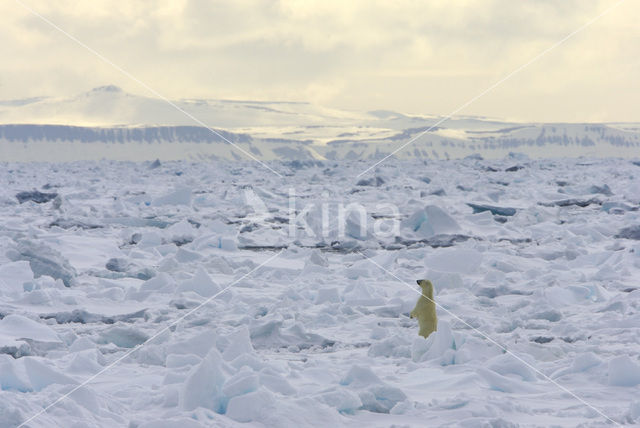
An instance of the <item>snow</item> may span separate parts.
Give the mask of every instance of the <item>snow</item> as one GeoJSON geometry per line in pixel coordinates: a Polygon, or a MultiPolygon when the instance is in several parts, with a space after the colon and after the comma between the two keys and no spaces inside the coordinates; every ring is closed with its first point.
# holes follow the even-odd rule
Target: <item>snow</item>
{"type": "Polygon", "coordinates": [[[636,235],[640,220],[637,190],[638,165],[623,159],[541,159],[516,155],[502,159],[471,158],[450,161],[386,160],[376,172],[359,178],[355,174],[371,165],[367,162],[321,161],[270,164],[287,175],[279,178],[254,163],[169,161],[156,162],[0,163],[0,356],[0,426],[15,427],[108,366],[105,372],[27,424],[33,427],[58,426],[135,427],[290,426],[613,426],[599,411],[621,425],[640,423],[640,368],[638,336],[640,325],[640,245],[636,235]],[[424,277],[434,282],[439,328],[425,340],[409,315],[418,298],[416,280],[424,277]],[[60,195],[52,201],[19,203],[14,195],[36,189],[60,195]]]}

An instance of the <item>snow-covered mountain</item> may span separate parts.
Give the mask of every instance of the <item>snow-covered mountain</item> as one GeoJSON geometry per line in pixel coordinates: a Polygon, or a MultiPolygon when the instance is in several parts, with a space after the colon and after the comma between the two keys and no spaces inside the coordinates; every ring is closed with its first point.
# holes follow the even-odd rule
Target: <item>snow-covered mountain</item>
{"type": "Polygon", "coordinates": [[[440,123],[442,116],[412,116],[390,111],[355,112],[324,108],[306,103],[191,99],[171,101],[130,94],[110,84],[70,98],[39,97],[19,100],[0,101],[0,160],[53,160],[57,161],[104,158],[129,160],[162,159],[249,159],[248,153],[259,160],[354,159],[372,160],[385,157],[423,133],[420,137],[393,155],[399,158],[458,158],[477,153],[488,158],[499,158],[512,151],[522,152],[532,157],[600,156],[635,157],[640,154],[640,123],[601,123],[569,124],[513,123],[478,117],[458,116],[440,123]]]}

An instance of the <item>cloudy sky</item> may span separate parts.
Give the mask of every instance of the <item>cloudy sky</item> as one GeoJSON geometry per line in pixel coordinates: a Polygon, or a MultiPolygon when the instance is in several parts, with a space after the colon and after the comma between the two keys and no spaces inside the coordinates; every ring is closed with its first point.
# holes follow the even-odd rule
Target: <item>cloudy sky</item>
{"type": "MultiPolygon", "coordinates": [[[[148,1],[93,0],[89,1],[47,0],[2,1],[0,33],[0,99],[72,95],[109,83],[139,95],[150,95],[145,88],[108,65],[25,9],[21,1],[168,98],[215,98],[307,101],[327,106],[355,110],[386,109],[419,114],[447,114],[609,8],[616,0],[560,0],[554,1],[472,0],[392,1],[388,0],[310,1],[184,0],[148,1]]],[[[626,0],[593,24],[459,113],[531,121],[640,121],[640,1],[626,0]]]]}

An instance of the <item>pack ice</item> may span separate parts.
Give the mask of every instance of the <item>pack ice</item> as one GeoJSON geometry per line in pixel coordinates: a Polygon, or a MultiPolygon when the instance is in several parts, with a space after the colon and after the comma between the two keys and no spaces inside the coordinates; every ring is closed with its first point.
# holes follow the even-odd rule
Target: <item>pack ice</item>
{"type": "Polygon", "coordinates": [[[572,159],[534,160],[514,155],[487,161],[478,156],[452,161],[387,160],[366,177],[355,176],[370,165],[356,161],[272,162],[270,166],[281,173],[281,178],[255,164],[239,162],[156,162],[0,163],[0,406],[0,427],[93,426],[97,427],[324,426],[602,426],[640,424],[640,240],[640,162],[616,159],[572,159]],[[417,322],[408,316],[418,297],[415,279],[428,278],[435,284],[439,329],[426,339],[419,336],[417,322]]]}

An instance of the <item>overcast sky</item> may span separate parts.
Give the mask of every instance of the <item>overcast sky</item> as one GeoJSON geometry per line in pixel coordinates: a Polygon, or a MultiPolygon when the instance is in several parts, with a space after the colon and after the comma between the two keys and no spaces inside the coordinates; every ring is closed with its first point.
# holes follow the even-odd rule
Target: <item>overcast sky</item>
{"type": "MultiPolygon", "coordinates": [[[[512,0],[364,1],[249,1],[169,0],[165,1],[95,0],[88,1],[20,0],[168,98],[215,98],[307,101],[325,106],[358,110],[386,109],[419,114],[447,114],[617,2],[609,0],[516,1],[512,0]]],[[[627,0],[604,17],[459,113],[529,121],[640,121],[640,0],[627,0]]],[[[152,95],[140,86],[31,14],[17,2],[7,0],[0,5],[2,20],[0,27],[0,100],[44,95],[67,96],[112,83],[138,95],[152,95]]]]}

